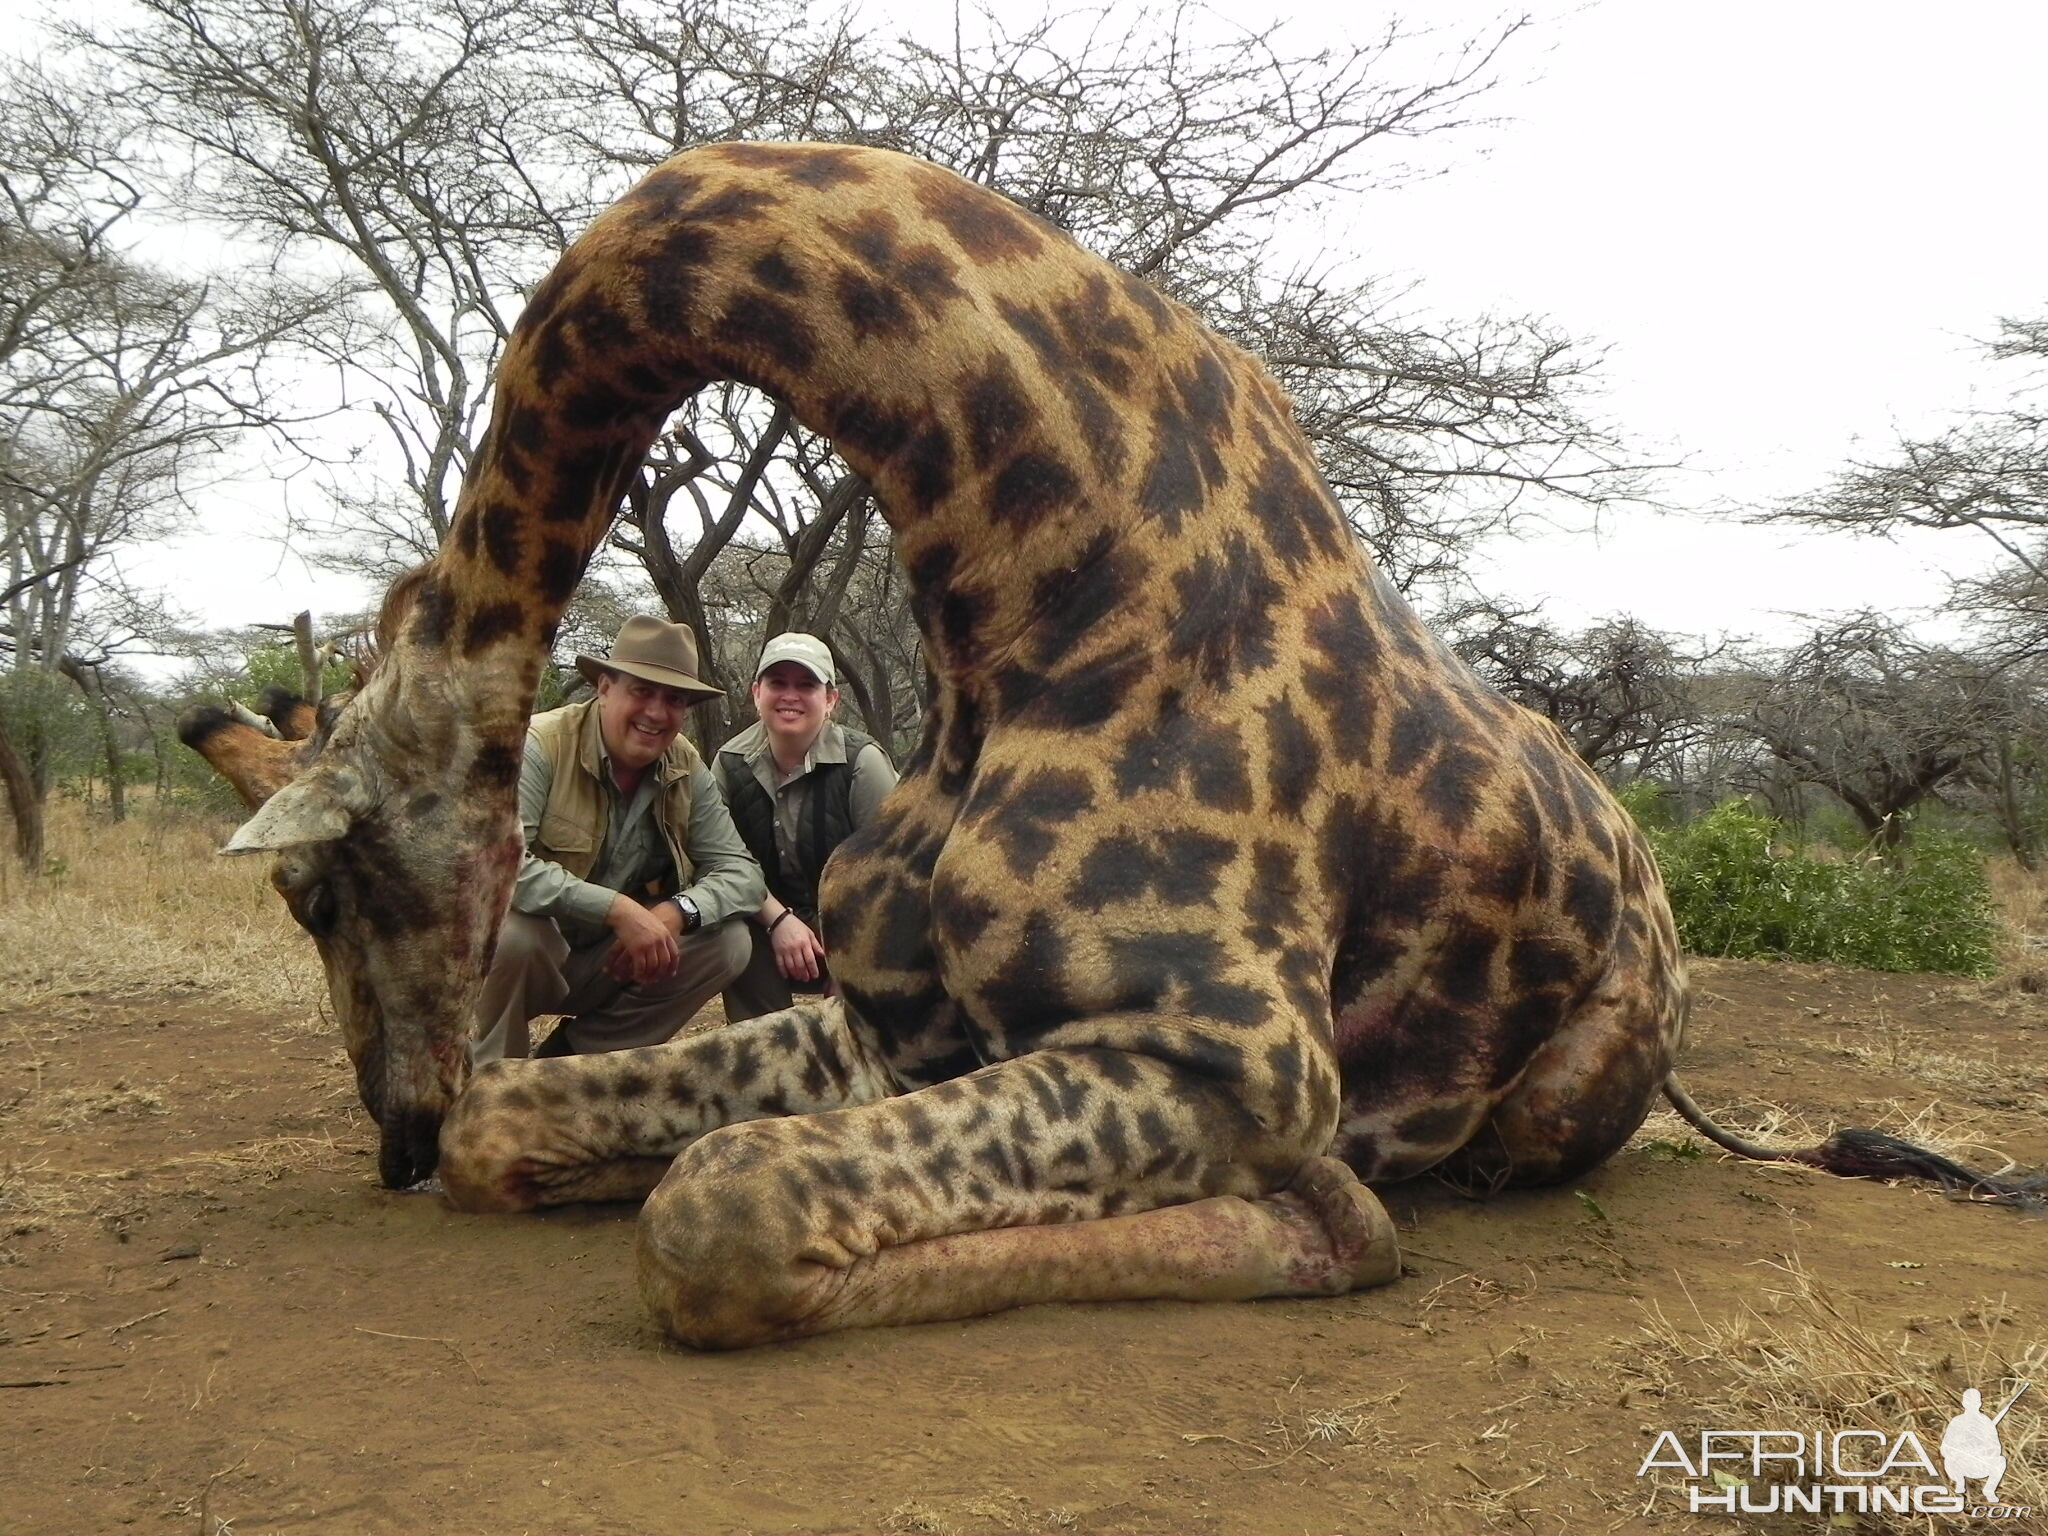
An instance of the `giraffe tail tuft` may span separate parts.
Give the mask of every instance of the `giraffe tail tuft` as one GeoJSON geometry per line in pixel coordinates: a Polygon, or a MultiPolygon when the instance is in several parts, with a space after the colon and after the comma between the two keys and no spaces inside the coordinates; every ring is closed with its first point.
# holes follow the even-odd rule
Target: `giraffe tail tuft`
{"type": "Polygon", "coordinates": [[[1841,1176],[1880,1179],[1918,1178],[1938,1183],[1954,1197],[1976,1203],[2001,1205],[2033,1212],[2048,1212],[2048,1170],[2018,1177],[1979,1173],[1936,1152],[1882,1132],[1860,1128],[1841,1128],[1817,1146],[1800,1149],[1771,1148],[1745,1139],[1715,1122],[1680,1086],[1674,1073],[1664,1081],[1664,1094],[1683,1119],[1708,1140],[1738,1156],[1759,1161],[1789,1162],[1841,1176]]]}

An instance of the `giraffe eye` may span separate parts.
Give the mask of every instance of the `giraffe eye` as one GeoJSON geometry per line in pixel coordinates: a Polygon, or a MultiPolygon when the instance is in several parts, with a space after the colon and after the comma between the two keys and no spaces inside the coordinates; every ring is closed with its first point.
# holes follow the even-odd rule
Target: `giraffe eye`
{"type": "Polygon", "coordinates": [[[331,886],[323,881],[308,888],[301,896],[294,913],[303,928],[315,938],[324,937],[334,929],[339,917],[339,905],[331,886]]]}

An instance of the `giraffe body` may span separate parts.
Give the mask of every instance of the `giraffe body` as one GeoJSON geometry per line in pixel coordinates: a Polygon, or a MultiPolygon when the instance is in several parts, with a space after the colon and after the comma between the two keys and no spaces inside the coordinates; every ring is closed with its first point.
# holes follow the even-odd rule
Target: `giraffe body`
{"type": "Polygon", "coordinates": [[[1435,1171],[1475,1187],[1565,1179],[1608,1157],[1640,1123],[1673,1059],[1684,1010],[1683,969],[1657,872],[1631,822],[1550,726],[1489,692],[1431,636],[1358,550],[1271,378],[1189,314],[987,191],[907,157],[835,146],[725,145],[678,155],[597,221],[537,291],[502,364],[492,425],[465,486],[449,546],[387,611],[386,662],[339,719],[317,763],[240,833],[241,846],[281,848],[279,886],[319,941],[394,1183],[439,1165],[455,1202],[477,1209],[642,1194],[642,1287],[665,1326],[695,1344],[726,1344],[1063,1297],[1318,1294],[1390,1279],[1398,1266],[1384,1214],[1359,1183],[1435,1171]],[[640,457],[676,402],[715,376],[759,385],[826,434],[877,490],[913,584],[935,691],[922,742],[876,822],[840,846],[822,882],[823,929],[843,996],[651,1051],[492,1066],[461,1096],[461,1025],[518,856],[510,802],[525,711],[556,620],[640,457]]]}

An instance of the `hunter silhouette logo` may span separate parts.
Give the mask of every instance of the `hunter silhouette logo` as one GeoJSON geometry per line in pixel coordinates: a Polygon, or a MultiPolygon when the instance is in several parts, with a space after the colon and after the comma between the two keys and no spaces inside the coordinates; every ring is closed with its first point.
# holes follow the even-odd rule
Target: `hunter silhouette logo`
{"type": "Polygon", "coordinates": [[[2030,1506],[1996,1502],[2008,1465],[1998,1427],[2032,1383],[2022,1381],[1994,1415],[1983,1412],[1981,1391],[1973,1387],[1961,1393],[1961,1411],[1948,1420],[1938,1443],[1939,1466],[1912,1428],[1892,1435],[1876,1430],[1703,1429],[1691,1445],[1669,1430],[1661,1431],[1638,1470],[1638,1478],[1660,1470],[1683,1475],[1691,1513],[1949,1514],[1999,1520],[2025,1520],[2034,1513],[2030,1506]],[[1981,1483],[1982,1501],[1970,1503],[1965,1486],[1970,1482],[1981,1483]]]}
{"type": "Polygon", "coordinates": [[[2031,1383],[2023,1383],[1996,1415],[1986,1417],[1981,1411],[1981,1393],[1973,1387],[1962,1393],[1963,1411],[1952,1418],[1945,1429],[1940,1444],[1943,1467],[1958,1495],[1965,1493],[1965,1480],[1982,1479],[1983,1501],[1987,1506],[1995,1502],[1997,1489],[2007,1465],[1996,1426],[2031,1383]]]}

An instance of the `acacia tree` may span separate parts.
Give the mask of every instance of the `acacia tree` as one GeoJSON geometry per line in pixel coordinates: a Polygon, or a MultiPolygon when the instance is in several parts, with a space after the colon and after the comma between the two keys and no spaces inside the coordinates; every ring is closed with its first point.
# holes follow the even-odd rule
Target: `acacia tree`
{"type": "Polygon", "coordinates": [[[1944,432],[1925,438],[1904,438],[1883,458],[1854,462],[1818,493],[1771,509],[1767,517],[1880,535],[1908,528],[1973,530],[1994,543],[2001,556],[1989,575],[1957,581],[1952,598],[1954,606],[1987,622],[1991,642],[2008,661],[2048,656],[2048,413],[2042,406],[2040,365],[2048,361],[2048,318],[2001,319],[1998,337],[1986,347],[1989,358],[2032,370],[2013,384],[2004,406],[1970,413],[1944,432]]]}
{"type": "MultiPolygon", "coordinates": [[[[1638,489],[1619,447],[1574,404],[1583,357],[1562,337],[1522,320],[1439,328],[1399,319],[1368,285],[1315,279],[1275,259],[1279,232],[1342,194],[1414,176],[1419,141],[1473,124],[1515,21],[1445,53],[1393,25],[1367,43],[1309,53],[1288,50],[1282,33],[1229,30],[1196,10],[1026,21],[957,17],[946,42],[883,39],[793,1],[670,0],[135,0],[139,23],[72,27],[70,43],[128,86],[191,165],[187,209],[351,286],[357,327],[326,341],[338,373],[371,400],[402,456],[405,493],[336,502],[360,542],[356,560],[390,569],[434,548],[477,428],[485,384],[522,295],[590,214],[648,166],[689,144],[728,138],[820,138],[898,148],[935,160],[1012,197],[1118,264],[1148,277],[1274,363],[1353,521],[1402,584],[1447,572],[1462,545],[1544,494],[1596,502],[1638,489]]],[[[907,614],[845,599],[889,538],[865,487],[817,440],[748,392],[714,388],[690,403],[652,452],[610,546],[646,576],[669,615],[698,629],[701,653],[743,678],[761,637],[786,623],[817,627],[840,650],[856,699],[879,702],[878,734],[919,687],[921,666],[895,655],[907,614]],[[716,597],[747,643],[725,646],[705,584],[728,563],[716,597]]],[[[875,597],[901,605],[901,583],[873,582],[875,597]]],[[[707,739],[729,723],[698,712],[707,739]]]]}
{"type": "Polygon", "coordinates": [[[205,282],[176,278],[139,262],[126,251],[144,195],[122,161],[128,125],[114,105],[78,83],[18,65],[0,75],[0,459],[0,654],[7,658],[7,697],[0,715],[0,775],[14,823],[17,855],[31,871],[42,867],[42,806],[50,785],[49,722],[62,691],[76,685],[95,711],[110,768],[118,769],[107,664],[144,641],[162,619],[159,605],[128,590],[118,571],[118,552],[161,533],[193,489],[195,471],[240,432],[274,420],[262,374],[267,352],[328,302],[277,286],[246,282],[229,298],[205,282]]]}
{"type": "Polygon", "coordinates": [[[1523,611],[1475,601],[1447,615],[1443,622],[1455,651],[1498,691],[1556,724],[1585,763],[1611,778],[1679,777],[1683,759],[1705,734],[1692,686],[1710,656],[1685,653],[1674,638],[1624,616],[1567,636],[1523,611]]]}
{"type": "Polygon", "coordinates": [[[2000,667],[1976,656],[1922,643],[1882,615],[1862,614],[1844,619],[1758,672],[1758,682],[1740,723],[1794,779],[1830,791],[1846,806],[1874,845],[1891,852],[1905,841],[1911,811],[1978,761],[2010,724],[2011,699],[2000,667]]]}

